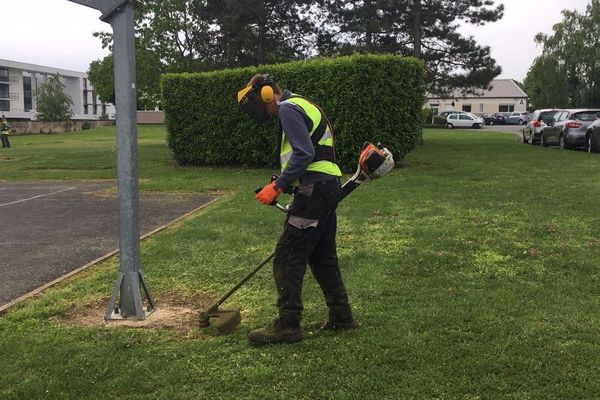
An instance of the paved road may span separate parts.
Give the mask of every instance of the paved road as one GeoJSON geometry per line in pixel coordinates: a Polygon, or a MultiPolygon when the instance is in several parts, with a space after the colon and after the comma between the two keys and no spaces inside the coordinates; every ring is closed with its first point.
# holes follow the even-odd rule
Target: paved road
{"type": "MultiPolygon", "coordinates": [[[[115,186],[114,182],[70,182],[0,183],[0,306],[17,298],[118,248],[117,194],[105,191],[115,186]]],[[[215,197],[199,195],[174,195],[141,193],[140,198],[140,231],[143,235],[210,201],[215,197]]]]}

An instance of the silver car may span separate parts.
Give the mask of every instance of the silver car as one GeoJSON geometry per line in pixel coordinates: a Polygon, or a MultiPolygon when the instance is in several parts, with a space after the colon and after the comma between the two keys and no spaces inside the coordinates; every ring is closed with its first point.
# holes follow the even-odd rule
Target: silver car
{"type": "Polygon", "coordinates": [[[540,109],[542,110],[537,110],[530,114],[529,118],[526,124],[522,130],[523,143],[527,143],[534,144],[539,143],[541,133],[543,128],[549,124],[552,120],[557,111],[556,109],[540,109]]]}
{"type": "Polygon", "coordinates": [[[588,152],[593,153],[600,152],[600,113],[596,116],[598,117],[592,124],[588,126],[586,136],[586,148],[588,152]]]}
{"type": "Polygon", "coordinates": [[[561,149],[570,149],[578,147],[586,147],[587,138],[586,134],[589,126],[596,120],[600,109],[572,109],[570,110],[558,110],[554,116],[552,123],[542,129],[540,140],[540,144],[545,147],[549,145],[559,145],[561,149]]]}
{"type": "Polygon", "coordinates": [[[505,123],[508,125],[512,124],[517,125],[521,125],[525,124],[528,120],[529,116],[529,112],[512,112],[507,116],[505,118],[505,123]]]}

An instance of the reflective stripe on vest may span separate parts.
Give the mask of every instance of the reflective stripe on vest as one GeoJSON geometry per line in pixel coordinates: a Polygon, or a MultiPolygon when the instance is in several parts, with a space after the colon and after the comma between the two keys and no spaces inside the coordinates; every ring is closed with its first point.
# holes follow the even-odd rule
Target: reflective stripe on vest
{"type": "MultiPolygon", "coordinates": [[[[311,138],[321,123],[324,117],[318,107],[317,107],[309,101],[303,98],[297,97],[291,97],[283,102],[293,103],[301,108],[312,122],[312,128],[309,133],[311,138]]],[[[341,176],[342,174],[336,163],[332,160],[319,160],[311,162],[307,168],[307,171],[319,172],[335,176],[341,176]]],[[[283,131],[280,154],[280,159],[281,171],[283,171],[292,157],[293,150],[286,137],[283,131]]],[[[323,135],[317,145],[333,148],[333,136],[329,125],[327,124],[323,135]]]]}

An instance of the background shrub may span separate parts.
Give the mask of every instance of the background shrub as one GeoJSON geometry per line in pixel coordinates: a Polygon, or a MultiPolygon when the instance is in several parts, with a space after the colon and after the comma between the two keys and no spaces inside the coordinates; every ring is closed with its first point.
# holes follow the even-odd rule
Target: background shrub
{"type": "Polygon", "coordinates": [[[168,74],[162,77],[161,85],[169,145],[177,162],[182,165],[223,165],[276,166],[277,124],[275,120],[259,127],[237,107],[235,95],[255,73],[271,73],[282,88],[307,97],[321,106],[329,118],[334,130],[338,160],[341,167],[348,171],[355,168],[358,152],[364,141],[381,142],[389,148],[399,161],[420,142],[420,117],[424,100],[423,65],[419,60],[390,55],[354,55],[345,57],[318,59],[308,61],[192,74],[168,74]]]}
{"type": "Polygon", "coordinates": [[[441,124],[445,126],[445,118],[438,115],[438,110],[433,108],[423,108],[421,112],[421,121],[423,127],[429,127],[439,125],[441,124]]]}
{"type": "Polygon", "coordinates": [[[429,123],[425,123],[421,126],[424,128],[446,128],[446,124],[447,124],[446,118],[439,115],[433,115],[435,116],[431,117],[431,122],[429,123]]]}
{"type": "Polygon", "coordinates": [[[437,115],[433,117],[433,124],[436,125],[441,125],[445,126],[447,122],[446,117],[445,117],[437,115]]]}

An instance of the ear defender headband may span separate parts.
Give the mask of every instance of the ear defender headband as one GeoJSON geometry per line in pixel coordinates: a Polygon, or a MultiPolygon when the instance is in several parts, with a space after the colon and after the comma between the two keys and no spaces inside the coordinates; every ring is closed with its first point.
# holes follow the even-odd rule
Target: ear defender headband
{"type": "Polygon", "coordinates": [[[237,96],[238,104],[242,105],[249,101],[256,100],[254,99],[259,98],[263,103],[268,104],[274,102],[274,91],[273,86],[275,82],[272,76],[268,74],[264,74],[262,80],[255,83],[247,86],[243,89],[239,91],[237,96]]]}

